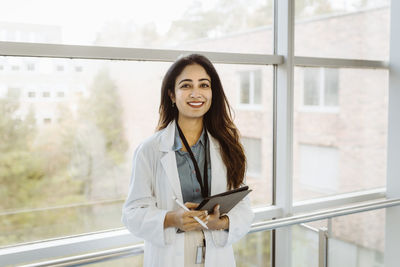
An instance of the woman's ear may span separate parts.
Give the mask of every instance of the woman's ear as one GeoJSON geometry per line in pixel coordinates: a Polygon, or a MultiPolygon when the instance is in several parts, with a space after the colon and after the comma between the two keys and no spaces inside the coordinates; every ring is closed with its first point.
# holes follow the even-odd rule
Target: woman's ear
{"type": "Polygon", "coordinates": [[[170,90],[168,90],[168,94],[172,102],[175,103],[175,94],[170,90]]]}

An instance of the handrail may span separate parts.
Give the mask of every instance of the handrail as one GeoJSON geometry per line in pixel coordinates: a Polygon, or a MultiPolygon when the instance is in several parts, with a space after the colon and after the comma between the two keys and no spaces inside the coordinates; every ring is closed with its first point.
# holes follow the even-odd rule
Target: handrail
{"type": "MultiPolygon", "coordinates": [[[[253,224],[249,233],[271,230],[284,227],[335,217],[374,210],[396,206],[400,205],[400,198],[393,199],[389,199],[376,201],[364,204],[360,204],[346,207],[330,209],[316,212],[282,218],[253,224]]],[[[56,266],[69,266],[93,263],[93,262],[109,260],[138,255],[144,253],[144,243],[130,246],[102,251],[100,252],[91,253],[59,259],[24,265],[22,267],[33,267],[56,266]]]]}
{"type": "Polygon", "coordinates": [[[357,213],[363,212],[400,205],[400,197],[395,199],[383,200],[375,201],[371,203],[354,205],[349,207],[330,209],[323,211],[302,214],[302,215],[291,216],[274,220],[267,221],[253,224],[250,233],[271,230],[275,229],[294,225],[304,223],[326,219],[334,217],[342,216],[357,213]]]}
{"type": "Polygon", "coordinates": [[[131,256],[139,255],[144,253],[144,243],[128,246],[121,248],[111,249],[103,251],[91,253],[59,259],[52,260],[36,263],[25,265],[20,266],[22,267],[41,267],[50,266],[54,267],[69,266],[73,266],[92,263],[100,261],[115,259],[131,256]]]}

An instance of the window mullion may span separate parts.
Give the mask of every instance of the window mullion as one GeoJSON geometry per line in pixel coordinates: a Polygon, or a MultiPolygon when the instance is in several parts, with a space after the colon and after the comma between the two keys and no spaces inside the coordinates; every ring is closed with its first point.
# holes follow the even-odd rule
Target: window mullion
{"type": "MultiPolygon", "coordinates": [[[[400,90],[400,38],[399,34],[400,26],[400,18],[398,14],[400,10],[400,1],[391,1],[391,30],[390,34],[391,38],[390,43],[390,59],[389,82],[388,124],[387,157],[387,198],[393,198],[400,197],[400,167],[399,163],[400,153],[400,90]]],[[[394,267],[399,265],[398,259],[398,255],[400,243],[400,207],[386,208],[385,243],[385,266],[390,267],[394,267]]]]}
{"type": "MultiPolygon", "coordinates": [[[[275,122],[274,135],[275,139],[274,146],[274,186],[275,196],[273,201],[276,206],[282,209],[284,216],[291,216],[293,206],[292,199],[292,186],[293,181],[292,177],[293,141],[293,87],[294,65],[294,0],[276,0],[275,7],[276,53],[285,56],[285,62],[276,67],[275,82],[275,122]]],[[[275,230],[274,239],[275,243],[273,245],[274,249],[273,266],[286,267],[291,267],[291,252],[291,227],[287,227],[275,230]]]]}

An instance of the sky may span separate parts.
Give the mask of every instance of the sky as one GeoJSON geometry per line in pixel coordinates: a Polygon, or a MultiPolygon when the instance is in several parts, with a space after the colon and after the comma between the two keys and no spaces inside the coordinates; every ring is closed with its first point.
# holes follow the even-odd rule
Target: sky
{"type": "MultiPolygon", "coordinates": [[[[167,31],[172,21],[181,17],[186,9],[192,4],[201,1],[175,0],[139,0],[77,0],[1,0],[0,21],[9,22],[16,22],[33,24],[54,25],[62,26],[63,36],[63,41],[67,43],[91,43],[94,39],[96,32],[100,31],[105,22],[118,20],[122,22],[126,22],[132,20],[139,25],[151,22],[155,23],[160,34],[167,31]]],[[[202,5],[206,7],[211,5],[212,0],[202,0],[202,5]]]]}

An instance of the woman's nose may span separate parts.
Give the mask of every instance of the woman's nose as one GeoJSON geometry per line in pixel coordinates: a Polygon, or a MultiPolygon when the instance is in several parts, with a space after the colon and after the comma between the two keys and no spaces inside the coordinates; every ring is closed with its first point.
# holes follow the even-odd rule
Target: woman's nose
{"type": "Polygon", "coordinates": [[[198,90],[200,90],[199,86],[195,86],[195,88],[194,86],[191,92],[191,97],[196,97],[200,96],[200,91],[198,90]]]}

